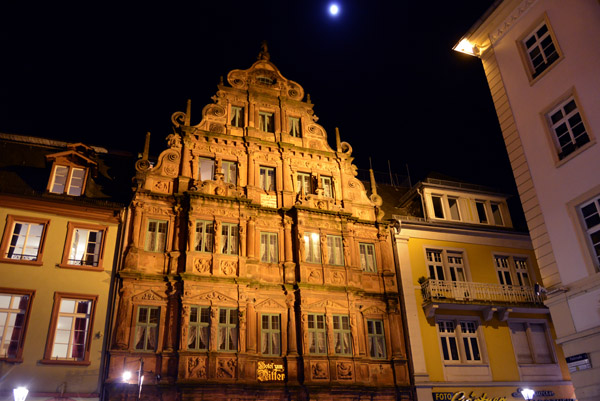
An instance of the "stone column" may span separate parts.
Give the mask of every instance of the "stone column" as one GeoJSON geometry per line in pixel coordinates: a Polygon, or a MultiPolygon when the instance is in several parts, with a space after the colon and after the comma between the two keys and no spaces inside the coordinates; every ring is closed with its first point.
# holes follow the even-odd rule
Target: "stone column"
{"type": "Polygon", "coordinates": [[[128,322],[130,321],[132,312],[131,303],[132,292],[130,286],[123,285],[119,292],[120,294],[118,314],[115,322],[116,324],[113,348],[123,350],[128,348],[130,329],[128,322]]]}
{"type": "Polygon", "coordinates": [[[172,352],[177,347],[177,330],[180,322],[178,322],[178,292],[175,287],[175,283],[167,283],[166,295],[167,295],[167,317],[165,327],[166,346],[165,351],[168,352],[172,352]]]}
{"type": "Polygon", "coordinates": [[[239,225],[239,236],[240,252],[240,256],[247,256],[247,239],[246,222],[242,220],[239,225]]]}
{"type": "Polygon", "coordinates": [[[255,218],[251,216],[248,220],[247,227],[247,257],[250,258],[254,258],[255,256],[255,222],[255,218]]]}
{"type": "Polygon", "coordinates": [[[286,216],[284,219],[284,246],[285,262],[293,262],[293,244],[292,223],[292,219],[286,216]]]}
{"type": "Polygon", "coordinates": [[[250,298],[246,308],[247,314],[247,351],[250,352],[256,353],[256,339],[257,341],[256,334],[257,331],[256,326],[257,322],[256,321],[256,313],[254,307],[254,299],[250,298]]]}
{"type": "Polygon", "coordinates": [[[294,295],[293,291],[289,291],[286,297],[286,304],[288,308],[288,355],[298,355],[297,344],[296,332],[295,311],[294,306],[295,302],[294,295]]]}
{"type": "Polygon", "coordinates": [[[293,177],[290,167],[289,160],[285,152],[282,152],[282,160],[283,182],[283,190],[286,191],[293,191],[292,177],[293,177]]]}
{"type": "Polygon", "coordinates": [[[133,218],[133,222],[131,242],[132,246],[138,248],[139,246],[139,240],[140,232],[142,229],[141,225],[143,208],[142,207],[143,203],[139,201],[132,202],[133,218]]]}
{"type": "Polygon", "coordinates": [[[209,347],[210,351],[216,351],[218,346],[218,334],[219,312],[219,308],[213,305],[212,305],[210,309],[210,332],[209,347]]]}
{"type": "Polygon", "coordinates": [[[187,350],[188,346],[188,330],[189,326],[190,308],[189,304],[182,307],[181,324],[181,328],[180,341],[179,350],[182,351],[187,350]]]}
{"type": "Polygon", "coordinates": [[[247,180],[248,186],[255,186],[255,164],[254,159],[257,153],[249,150],[248,153],[247,176],[247,180]]]}
{"type": "Polygon", "coordinates": [[[325,314],[326,324],[327,345],[328,347],[328,355],[335,355],[335,342],[333,330],[333,318],[332,314],[328,311],[327,310],[325,314]]]}
{"type": "Polygon", "coordinates": [[[187,177],[192,178],[191,165],[191,159],[192,157],[190,149],[190,142],[191,140],[186,134],[183,140],[183,147],[181,150],[182,155],[181,174],[183,177],[187,177]]]}
{"type": "Polygon", "coordinates": [[[394,300],[388,300],[388,308],[390,327],[390,333],[395,333],[395,335],[391,335],[391,341],[392,357],[403,357],[405,353],[404,349],[403,340],[403,330],[400,316],[397,302],[394,300]]]}

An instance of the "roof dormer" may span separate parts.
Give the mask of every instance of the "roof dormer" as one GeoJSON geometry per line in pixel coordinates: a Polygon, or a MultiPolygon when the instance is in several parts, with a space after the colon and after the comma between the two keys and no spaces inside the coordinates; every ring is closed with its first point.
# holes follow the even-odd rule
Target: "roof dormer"
{"type": "Polygon", "coordinates": [[[90,171],[96,168],[97,164],[92,158],[95,152],[92,148],[81,143],[68,145],[68,150],[62,152],[46,155],[46,159],[52,162],[51,174],[48,182],[47,191],[56,194],[65,194],[71,196],[80,196],[84,194],[87,180],[90,171]]]}

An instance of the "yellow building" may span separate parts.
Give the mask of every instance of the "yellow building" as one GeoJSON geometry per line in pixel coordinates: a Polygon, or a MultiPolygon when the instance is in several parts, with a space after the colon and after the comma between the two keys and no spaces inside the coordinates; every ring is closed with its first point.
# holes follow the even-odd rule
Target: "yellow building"
{"type": "Polygon", "coordinates": [[[104,358],[105,328],[115,250],[119,234],[120,203],[112,202],[110,189],[128,196],[128,187],[118,188],[107,169],[121,162],[104,149],[37,138],[0,134],[0,231],[1,235],[0,264],[0,399],[13,400],[13,388],[24,387],[29,390],[28,401],[55,399],[96,400],[100,399],[100,382],[104,358]]]}
{"type": "MultiPolygon", "coordinates": [[[[522,398],[519,389],[530,388],[536,392],[533,399],[574,399],[573,389],[569,381],[569,375],[562,353],[554,344],[555,335],[548,310],[534,288],[540,277],[529,236],[513,229],[505,196],[479,186],[428,178],[401,196],[396,195],[396,208],[387,210],[397,222],[394,231],[394,244],[403,293],[416,394],[419,400],[444,400],[487,399],[509,400],[522,398]]],[[[388,204],[395,191],[387,189],[382,195],[388,204]]]]}

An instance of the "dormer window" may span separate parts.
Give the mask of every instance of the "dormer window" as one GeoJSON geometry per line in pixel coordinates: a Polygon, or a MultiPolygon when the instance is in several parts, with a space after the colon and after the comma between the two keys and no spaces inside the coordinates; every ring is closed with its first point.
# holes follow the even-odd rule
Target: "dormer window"
{"type": "Polygon", "coordinates": [[[264,84],[268,85],[272,85],[274,84],[274,80],[271,78],[264,76],[258,76],[257,79],[258,82],[264,84]]]}
{"type": "Polygon", "coordinates": [[[244,126],[244,120],[243,107],[233,106],[231,108],[231,117],[230,122],[233,127],[238,127],[240,128],[244,126]]]}
{"type": "Polygon", "coordinates": [[[288,119],[289,133],[292,137],[300,138],[302,137],[300,127],[300,118],[296,117],[289,117],[288,119]]]}
{"type": "Polygon", "coordinates": [[[274,114],[270,112],[259,112],[259,129],[262,131],[267,132],[274,133],[274,114]]]}
{"type": "Polygon", "coordinates": [[[86,169],[61,165],[55,165],[52,174],[49,192],[59,194],[65,194],[72,196],[82,196],[86,173],[86,169]]]}

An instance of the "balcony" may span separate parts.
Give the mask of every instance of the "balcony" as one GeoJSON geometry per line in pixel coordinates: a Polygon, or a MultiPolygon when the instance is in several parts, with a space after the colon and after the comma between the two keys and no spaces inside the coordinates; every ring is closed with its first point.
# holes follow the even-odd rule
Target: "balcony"
{"type": "Polygon", "coordinates": [[[482,310],[487,321],[491,318],[494,312],[498,312],[499,318],[504,321],[510,312],[529,313],[547,313],[547,308],[543,305],[544,297],[536,294],[533,287],[474,282],[453,281],[428,279],[420,285],[423,298],[423,306],[428,317],[434,316],[436,310],[443,309],[466,310],[482,310]]]}

